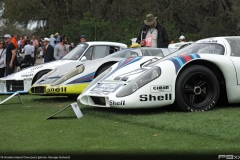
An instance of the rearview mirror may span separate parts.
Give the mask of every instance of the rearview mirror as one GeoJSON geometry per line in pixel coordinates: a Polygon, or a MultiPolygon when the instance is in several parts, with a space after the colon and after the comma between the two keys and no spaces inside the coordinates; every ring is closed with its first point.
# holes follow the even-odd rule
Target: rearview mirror
{"type": "Polygon", "coordinates": [[[80,61],[82,62],[87,60],[88,59],[84,56],[83,56],[80,61]]]}

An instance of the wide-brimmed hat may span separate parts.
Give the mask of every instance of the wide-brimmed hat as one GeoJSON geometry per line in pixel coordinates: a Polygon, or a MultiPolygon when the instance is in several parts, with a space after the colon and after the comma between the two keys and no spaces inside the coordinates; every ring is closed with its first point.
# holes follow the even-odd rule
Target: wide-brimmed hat
{"type": "Polygon", "coordinates": [[[55,36],[59,35],[58,31],[56,34],[55,32],[55,36]]]}
{"type": "Polygon", "coordinates": [[[44,42],[45,41],[50,42],[50,39],[45,37],[42,41],[44,42]]]}
{"type": "Polygon", "coordinates": [[[4,38],[11,38],[11,35],[10,34],[6,34],[5,33],[4,38]]]}
{"type": "Polygon", "coordinates": [[[156,21],[157,17],[154,17],[153,14],[149,14],[147,15],[146,16],[146,20],[144,20],[144,23],[147,25],[151,25],[156,21]]]}

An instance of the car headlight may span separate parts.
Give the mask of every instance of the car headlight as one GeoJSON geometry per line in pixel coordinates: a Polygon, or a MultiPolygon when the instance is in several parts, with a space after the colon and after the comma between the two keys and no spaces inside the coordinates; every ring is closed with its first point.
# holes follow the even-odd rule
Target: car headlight
{"type": "Polygon", "coordinates": [[[100,80],[112,70],[112,67],[109,68],[103,72],[95,78],[94,77],[93,81],[90,82],[87,87],[83,90],[81,94],[85,93],[85,92],[100,80]]]}
{"type": "Polygon", "coordinates": [[[84,67],[85,66],[81,65],[79,66],[75,69],[64,75],[64,76],[57,80],[53,83],[52,82],[52,86],[58,85],[62,83],[70,78],[79,74],[83,72],[84,71],[84,67]]]}
{"type": "Polygon", "coordinates": [[[133,93],[143,86],[160,76],[161,72],[161,69],[158,67],[153,67],[153,68],[149,70],[143,74],[141,75],[131,82],[118,92],[116,96],[119,97],[123,97],[129,95],[133,93]]]}

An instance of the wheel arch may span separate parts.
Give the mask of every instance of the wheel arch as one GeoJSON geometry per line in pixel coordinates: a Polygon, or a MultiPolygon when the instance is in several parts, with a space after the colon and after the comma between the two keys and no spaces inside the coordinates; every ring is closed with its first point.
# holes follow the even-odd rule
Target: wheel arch
{"type": "Polygon", "coordinates": [[[37,80],[38,75],[40,75],[42,73],[47,72],[47,73],[53,70],[51,69],[46,69],[42,70],[36,73],[33,78],[32,82],[32,86],[37,80]]]}
{"type": "MultiPolygon", "coordinates": [[[[221,70],[217,65],[212,62],[205,60],[199,59],[201,60],[195,60],[188,63],[184,66],[182,67],[177,76],[176,82],[178,78],[181,73],[188,68],[194,65],[200,65],[205,67],[211,70],[217,78],[219,83],[220,88],[219,101],[224,102],[228,102],[226,87],[225,77],[224,76],[221,70]]],[[[175,84],[176,86],[176,83],[175,84]]]]}
{"type": "Polygon", "coordinates": [[[94,77],[95,79],[97,74],[98,76],[98,72],[104,67],[110,65],[112,65],[118,62],[119,61],[109,61],[111,62],[107,62],[103,64],[99,67],[98,68],[96,72],[95,73],[94,77]]]}

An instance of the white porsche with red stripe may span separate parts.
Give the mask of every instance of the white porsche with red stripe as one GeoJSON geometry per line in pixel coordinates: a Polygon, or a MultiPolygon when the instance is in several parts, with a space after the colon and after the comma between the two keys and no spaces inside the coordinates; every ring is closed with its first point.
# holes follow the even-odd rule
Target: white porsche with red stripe
{"type": "Polygon", "coordinates": [[[106,107],[130,109],[131,108],[149,108],[160,107],[173,104],[183,111],[206,111],[213,108],[220,100],[229,102],[230,103],[240,103],[240,36],[230,36],[228,37],[213,37],[200,40],[157,61],[153,62],[149,60],[142,64],[134,63],[124,67],[119,67],[125,62],[120,62],[114,65],[89,84],[89,86],[79,95],[78,99],[82,104],[97,107],[106,107]]]}

